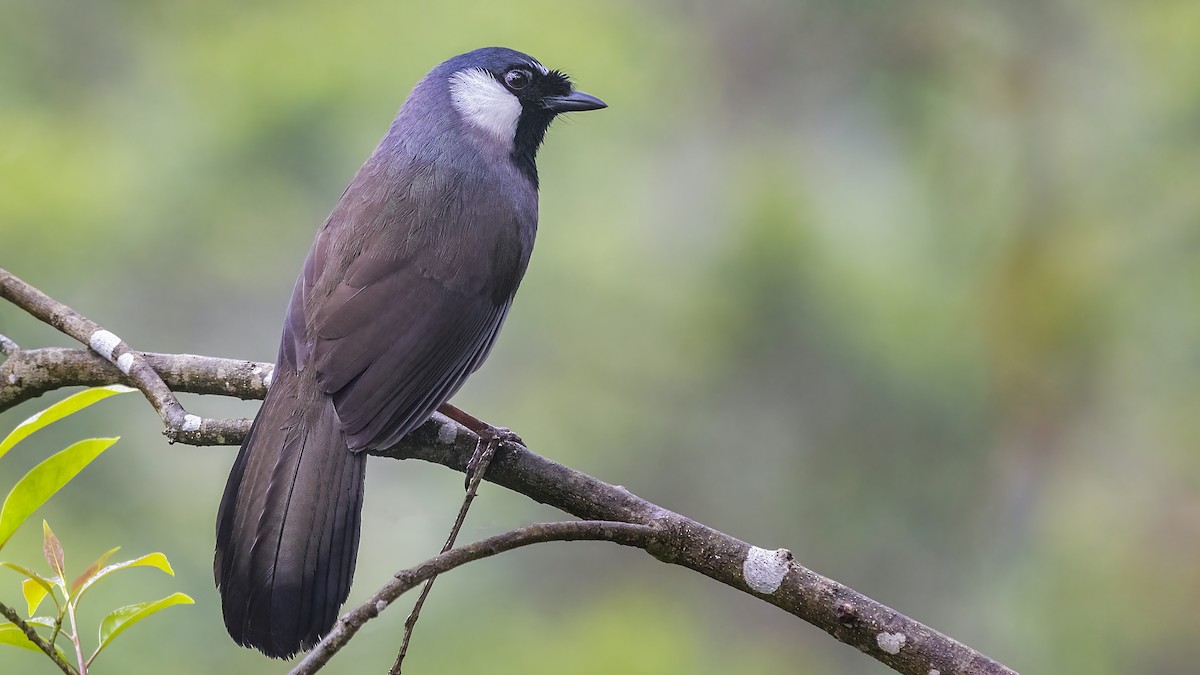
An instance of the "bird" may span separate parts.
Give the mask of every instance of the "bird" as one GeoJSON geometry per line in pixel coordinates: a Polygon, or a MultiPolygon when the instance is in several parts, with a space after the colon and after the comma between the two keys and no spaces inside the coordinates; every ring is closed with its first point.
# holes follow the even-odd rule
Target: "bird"
{"type": "MultiPolygon", "coordinates": [[[[539,182],[535,158],[551,122],[560,114],[606,108],[604,101],[576,89],[568,76],[517,50],[489,46],[460,54],[435,67],[413,87],[381,141],[354,176],[316,235],[286,308],[277,360],[268,391],[233,464],[217,513],[214,575],[227,631],[236,642],[278,659],[311,649],[331,628],[352,584],[359,541],[367,450],[390,447],[425,421],[449,400],[489,355],[529,262],[537,227],[539,182]]],[[[503,433],[467,415],[480,435],[503,433]]]]}

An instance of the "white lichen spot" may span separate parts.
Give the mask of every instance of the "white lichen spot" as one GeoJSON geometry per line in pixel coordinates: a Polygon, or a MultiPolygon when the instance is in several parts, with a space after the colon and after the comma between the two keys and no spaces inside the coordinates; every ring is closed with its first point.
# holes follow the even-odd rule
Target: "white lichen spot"
{"type": "Polygon", "coordinates": [[[458,431],[456,424],[450,421],[447,421],[439,427],[437,438],[440,443],[445,444],[452,444],[456,439],[458,431]]]}
{"type": "Polygon", "coordinates": [[[264,387],[269,388],[273,380],[274,370],[273,367],[263,378],[263,383],[264,387]]]}
{"type": "Polygon", "coordinates": [[[113,352],[122,340],[114,334],[106,330],[101,329],[93,333],[89,340],[89,345],[91,349],[108,360],[112,361],[113,352]]]}
{"type": "Polygon", "coordinates": [[[182,426],[182,430],[191,432],[200,430],[202,420],[200,417],[193,414],[186,414],[182,426]]]}
{"type": "Polygon", "coordinates": [[[901,649],[905,643],[907,638],[903,633],[892,633],[884,631],[877,635],[877,643],[881,650],[889,654],[895,655],[900,653],[901,649]]]}
{"type": "Polygon", "coordinates": [[[388,605],[387,601],[381,599],[376,602],[375,608],[378,613],[382,613],[388,605]]]}
{"type": "Polygon", "coordinates": [[[743,576],[748,586],[755,591],[762,593],[773,593],[779,588],[790,567],[792,555],[787,549],[779,549],[774,552],[751,545],[743,565],[743,576]]]}
{"type": "Polygon", "coordinates": [[[134,360],[133,354],[130,352],[126,352],[117,358],[116,365],[121,371],[123,373],[127,375],[130,373],[134,360]]]}
{"type": "Polygon", "coordinates": [[[7,379],[9,384],[15,384],[17,380],[17,376],[14,374],[9,374],[7,379]]]}
{"type": "Polygon", "coordinates": [[[927,674],[928,675],[941,675],[940,670],[936,669],[930,669],[927,674]]]}

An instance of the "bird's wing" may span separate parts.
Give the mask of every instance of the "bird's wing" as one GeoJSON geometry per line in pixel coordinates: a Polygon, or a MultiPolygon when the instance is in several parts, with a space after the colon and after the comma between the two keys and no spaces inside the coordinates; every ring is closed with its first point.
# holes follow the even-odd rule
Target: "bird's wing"
{"type": "Polygon", "coordinates": [[[303,371],[311,368],[324,392],[331,396],[350,449],[388,446],[422,423],[460,387],[486,356],[504,319],[527,262],[537,215],[515,209],[502,193],[472,187],[473,200],[445,197],[463,194],[462,176],[415,173],[374,192],[382,181],[369,181],[371,174],[350,187],[315,241],[295,290],[285,323],[280,358],[303,371]]]}
{"type": "MultiPolygon", "coordinates": [[[[275,381],[233,468],[219,514],[215,572],[222,595],[226,625],[234,638],[274,656],[288,656],[315,643],[331,624],[350,587],[359,535],[364,458],[346,450],[392,445],[449,398],[483,359],[494,340],[528,257],[519,213],[489,191],[465,208],[461,199],[413,200],[412,179],[380,182],[369,172],[349,188],[318,235],[296,285],[285,320],[275,381]]],[[[435,193],[454,196],[461,193],[452,185],[435,193]]]]}
{"type": "Polygon", "coordinates": [[[313,315],[310,364],[325,392],[331,395],[350,448],[386,447],[425,421],[435,409],[451,397],[479,364],[491,346],[508,309],[508,300],[498,304],[489,296],[456,288],[433,276],[418,262],[419,255],[389,258],[361,256],[351,264],[344,279],[313,315]]]}

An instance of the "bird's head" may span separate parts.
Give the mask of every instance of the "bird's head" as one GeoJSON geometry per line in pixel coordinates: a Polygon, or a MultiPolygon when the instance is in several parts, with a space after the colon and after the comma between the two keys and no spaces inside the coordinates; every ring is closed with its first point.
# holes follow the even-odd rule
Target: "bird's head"
{"type": "Polygon", "coordinates": [[[546,68],[535,58],[511,49],[489,46],[451,58],[431,71],[422,84],[434,87],[443,92],[457,122],[481,143],[509,154],[518,167],[536,183],[535,156],[549,126],[557,115],[568,112],[594,110],[607,107],[602,100],[576,89],[564,73],[546,68]]]}

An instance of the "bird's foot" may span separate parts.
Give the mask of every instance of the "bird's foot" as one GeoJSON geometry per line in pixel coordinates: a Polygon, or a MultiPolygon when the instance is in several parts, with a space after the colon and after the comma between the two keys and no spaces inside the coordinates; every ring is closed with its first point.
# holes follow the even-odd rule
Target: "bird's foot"
{"type": "Polygon", "coordinates": [[[488,425],[476,433],[482,441],[490,442],[494,442],[498,444],[509,443],[524,445],[523,439],[518,435],[505,427],[496,427],[488,425]]]}
{"type": "Polygon", "coordinates": [[[465,471],[465,489],[469,490],[472,483],[476,481],[476,473],[481,478],[499,445],[506,443],[515,443],[524,445],[523,440],[508,428],[491,426],[486,424],[476,431],[478,439],[472,455],[467,464],[465,471]]]}

